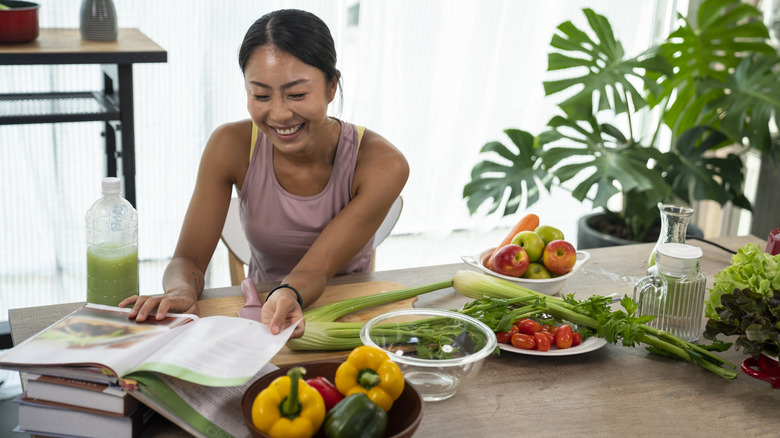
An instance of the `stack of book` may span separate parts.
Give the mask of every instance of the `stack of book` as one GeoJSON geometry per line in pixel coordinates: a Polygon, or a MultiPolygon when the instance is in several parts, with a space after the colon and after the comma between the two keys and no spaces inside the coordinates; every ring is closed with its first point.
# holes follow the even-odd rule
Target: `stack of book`
{"type": "Polygon", "coordinates": [[[24,373],[23,378],[26,382],[26,391],[14,400],[19,406],[19,432],[40,436],[61,436],[98,437],[105,436],[108,430],[113,437],[137,437],[145,425],[153,416],[155,412],[124,391],[119,386],[66,378],[24,373]]]}
{"type": "Polygon", "coordinates": [[[272,335],[266,325],[248,319],[224,316],[197,317],[193,315],[171,314],[159,321],[154,318],[139,323],[128,318],[129,309],[87,304],[24,342],[0,355],[0,368],[19,371],[26,379],[26,391],[16,399],[19,407],[19,431],[36,436],[106,437],[137,437],[156,412],[195,436],[243,436],[248,433],[240,411],[240,400],[245,390],[258,378],[278,368],[269,361],[285,345],[296,325],[291,326],[278,335],[272,335]]]}

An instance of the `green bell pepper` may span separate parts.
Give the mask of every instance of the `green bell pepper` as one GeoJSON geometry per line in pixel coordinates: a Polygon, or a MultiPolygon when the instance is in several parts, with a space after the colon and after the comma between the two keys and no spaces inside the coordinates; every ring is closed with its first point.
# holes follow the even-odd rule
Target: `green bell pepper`
{"type": "Polygon", "coordinates": [[[327,438],[351,438],[355,437],[380,438],[384,436],[388,421],[386,412],[369,399],[365,393],[355,393],[345,398],[326,414],[324,425],[324,431],[327,438]]]}

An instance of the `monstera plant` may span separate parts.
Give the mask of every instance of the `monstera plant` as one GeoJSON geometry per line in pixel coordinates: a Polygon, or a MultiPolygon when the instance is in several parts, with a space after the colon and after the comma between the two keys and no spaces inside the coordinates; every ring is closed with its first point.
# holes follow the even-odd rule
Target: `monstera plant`
{"type": "Polygon", "coordinates": [[[590,200],[594,208],[603,207],[622,239],[637,241],[655,240],[650,230],[658,218],[658,202],[692,203],[698,200],[712,200],[722,205],[729,202],[741,208],[752,209],[743,192],[745,173],[740,153],[750,148],[775,156],[780,146],[770,132],[780,116],[780,59],[772,46],[760,12],[752,6],[733,0],[705,0],[699,8],[695,27],[680,15],[679,25],[662,43],[630,58],[614,35],[608,19],[590,9],[582,10],[591,29],[581,30],[568,21],[558,26],[550,44],[554,50],[548,55],[548,71],[564,72],[564,78],[543,83],[546,96],[567,95],[558,105],[561,113],[549,121],[547,130],[536,135],[517,129],[504,130],[511,144],[494,141],[482,146],[483,161],[476,164],[462,193],[472,214],[485,202],[491,202],[489,213],[502,209],[504,215],[513,214],[522,205],[530,206],[555,183],[569,189],[578,201],[590,200]],[[621,210],[610,209],[608,202],[614,195],[622,195],[621,210]],[[653,129],[640,131],[640,119],[657,121],[653,129]],[[727,145],[732,153],[714,153],[727,145]],[[502,202],[509,190],[509,201],[502,202]]]}

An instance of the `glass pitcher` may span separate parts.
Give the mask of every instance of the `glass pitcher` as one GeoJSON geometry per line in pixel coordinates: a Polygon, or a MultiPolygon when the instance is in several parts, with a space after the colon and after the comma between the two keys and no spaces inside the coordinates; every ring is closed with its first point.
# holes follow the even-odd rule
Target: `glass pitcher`
{"type": "Polygon", "coordinates": [[[653,315],[657,317],[646,325],[663,330],[690,342],[696,341],[700,336],[703,317],[706,279],[699,269],[703,252],[700,248],[686,244],[672,243],[661,244],[656,252],[657,264],[648,269],[648,275],[639,281],[634,288],[634,299],[639,304],[638,313],[646,315],[653,315]]]}
{"type": "Polygon", "coordinates": [[[676,243],[685,244],[685,238],[687,231],[687,227],[694,212],[693,208],[668,204],[658,203],[658,208],[660,212],[661,222],[661,228],[657,242],[650,254],[648,264],[648,269],[656,264],[656,253],[660,245],[667,243],[676,243]]]}

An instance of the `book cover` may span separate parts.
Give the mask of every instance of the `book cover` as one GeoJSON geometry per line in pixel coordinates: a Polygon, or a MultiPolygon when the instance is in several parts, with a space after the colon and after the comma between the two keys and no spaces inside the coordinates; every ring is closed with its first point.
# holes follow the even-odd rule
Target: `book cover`
{"type": "Polygon", "coordinates": [[[33,435],[38,434],[52,434],[99,438],[107,436],[107,433],[116,438],[133,438],[138,437],[144,426],[151,419],[155,412],[145,405],[138,405],[126,415],[109,415],[86,409],[71,409],[60,406],[44,405],[27,398],[23,394],[14,400],[19,405],[19,428],[20,432],[33,435]]]}
{"type": "Polygon", "coordinates": [[[131,396],[119,386],[51,376],[26,374],[27,398],[33,399],[41,403],[48,402],[79,406],[116,414],[126,414],[140,402],[131,396]]]}

